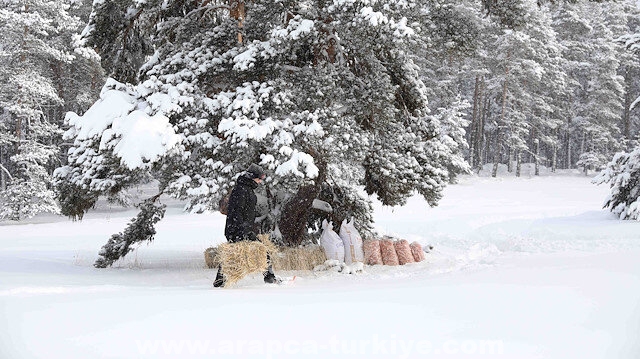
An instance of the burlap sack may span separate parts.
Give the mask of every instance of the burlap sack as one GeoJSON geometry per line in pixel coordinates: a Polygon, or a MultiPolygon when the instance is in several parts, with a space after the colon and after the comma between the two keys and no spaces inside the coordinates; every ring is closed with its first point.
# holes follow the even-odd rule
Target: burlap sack
{"type": "Polygon", "coordinates": [[[398,259],[399,265],[404,265],[408,263],[413,263],[415,262],[409,242],[406,240],[402,239],[395,242],[394,245],[398,259]]]}
{"type": "Polygon", "coordinates": [[[424,260],[425,258],[425,253],[420,243],[414,241],[414,242],[410,244],[411,251],[415,262],[420,262],[424,260]]]}
{"type": "Polygon", "coordinates": [[[364,249],[364,263],[370,265],[383,265],[381,250],[380,249],[380,240],[365,240],[363,245],[364,249]]]}
{"type": "Polygon", "coordinates": [[[399,261],[398,258],[393,241],[389,239],[380,240],[380,247],[383,263],[384,265],[388,265],[393,266],[399,265],[399,261]]]}

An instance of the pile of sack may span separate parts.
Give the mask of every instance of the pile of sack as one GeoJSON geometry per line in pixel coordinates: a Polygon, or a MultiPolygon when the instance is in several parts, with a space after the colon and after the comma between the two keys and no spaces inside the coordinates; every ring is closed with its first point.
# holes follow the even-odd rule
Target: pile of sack
{"type": "Polygon", "coordinates": [[[404,265],[409,263],[422,262],[425,258],[425,253],[420,243],[416,242],[410,243],[405,239],[396,240],[388,237],[380,240],[368,240],[364,242],[365,264],[374,265],[404,265]]]}
{"type": "Polygon", "coordinates": [[[364,262],[363,240],[359,233],[354,226],[353,221],[349,222],[346,220],[343,221],[340,228],[339,234],[333,230],[333,224],[324,220],[322,224],[323,232],[320,239],[320,243],[325,253],[327,260],[334,260],[349,265],[356,262],[364,262]]]}
{"type": "Polygon", "coordinates": [[[349,223],[346,219],[341,225],[339,234],[333,231],[333,223],[325,221],[322,222],[323,232],[320,239],[320,243],[324,250],[328,260],[334,260],[349,265],[358,262],[370,265],[403,265],[409,263],[422,262],[425,258],[425,253],[422,247],[417,241],[410,244],[406,239],[396,240],[390,237],[386,237],[380,240],[376,239],[364,241],[355,227],[352,219],[349,223]]]}

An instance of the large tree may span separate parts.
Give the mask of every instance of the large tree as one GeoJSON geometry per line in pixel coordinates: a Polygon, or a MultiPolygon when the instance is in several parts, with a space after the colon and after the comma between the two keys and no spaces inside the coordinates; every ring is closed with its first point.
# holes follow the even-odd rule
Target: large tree
{"type": "MultiPolygon", "coordinates": [[[[153,177],[160,181],[159,192],[188,200],[188,209],[197,212],[216,208],[219,199],[230,190],[237,175],[253,161],[264,166],[269,173],[263,195],[267,200],[261,217],[264,230],[280,230],[285,244],[296,245],[307,239],[307,227],[316,225],[320,217],[312,213],[312,201],[318,197],[334,206],[334,221],[355,215],[363,232],[371,230],[371,206],[358,188],[377,196],[386,205],[401,205],[416,191],[432,205],[436,205],[447,182],[466,167],[460,153],[464,146],[458,110],[429,113],[425,87],[411,51],[425,45],[426,29],[421,26],[422,5],[416,1],[336,1],[229,1],[133,1],[103,2],[94,8],[86,42],[98,47],[104,59],[109,59],[113,78],[135,82],[129,85],[112,79],[105,85],[100,99],[84,116],[70,115],[68,138],[75,140],[67,165],[57,172],[67,215],[82,216],[102,193],[117,199],[122,189],[153,177]],[[134,73],[136,56],[152,47],[153,55],[134,73]],[[115,17],[113,31],[99,31],[101,18],[115,17]],[[135,145],[136,141],[145,143],[146,151],[135,145]],[[112,5],[121,10],[107,13],[112,5]]],[[[129,249],[125,234],[106,246],[98,266],[110,265],[115,258],[107,248],[129,249]]],[[[147,204],[141,210],[151,214],[162,210],[147,204]]],[[[138,219],[131,226],[146,227],[138,219]]],[[[159,218],[142,214],[137,218],[159,218]]],[[[141,235],[138,240],[153,238],[141,235]]]]}

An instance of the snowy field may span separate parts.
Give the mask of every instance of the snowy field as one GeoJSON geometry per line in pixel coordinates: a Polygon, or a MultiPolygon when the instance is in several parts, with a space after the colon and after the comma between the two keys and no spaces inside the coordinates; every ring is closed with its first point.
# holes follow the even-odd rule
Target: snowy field
{"type": "Polygon", "coordinates": [[[640,358],[640,223],[619,221],[601,207],[609,188],[592,185],[589,178],[574,172],[535,178],[502,176],[496,179],[483,176],[463,177],[458,184],[447,187],[439,208],[429,208],[416,196],[402,208],[374,207],[378,231],[436,246],[425,262],[398,267],[365,267],[365,273],[350,275],[330,272],[299,272],[293,285],[263,285],[260,275],[247,278],[231,289],[213,289],[214,270],[205,269],[202,250],[223,240],[224,217],[220,214],[190,215],[182,213],[179,204],[172,202],[154,243],[143,245],[110,269],[92,268],[98,250],[113,233],[121,231],[136,212],[104,205],[78,223],[47,215],[22,224],[1,223],[0,231],[0,359],[175,358],[581,358],[640,358]]]}

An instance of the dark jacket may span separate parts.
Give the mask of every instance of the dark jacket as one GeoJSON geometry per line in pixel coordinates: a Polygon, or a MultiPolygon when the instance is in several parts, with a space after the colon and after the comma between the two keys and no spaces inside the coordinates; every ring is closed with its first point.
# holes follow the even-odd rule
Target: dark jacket
{"type": "Polygon", "coordinates": [[[256,215],[255,210],[257,199],[254,189],[259,185],[252,179],[244,175],[238,177],[237,183],[230,195],[228,205],[228,210],[225,229],[225,236],[229,242],[236,242],[242,240],[258,240],[254,231],[255,219],[256,215]]]}

